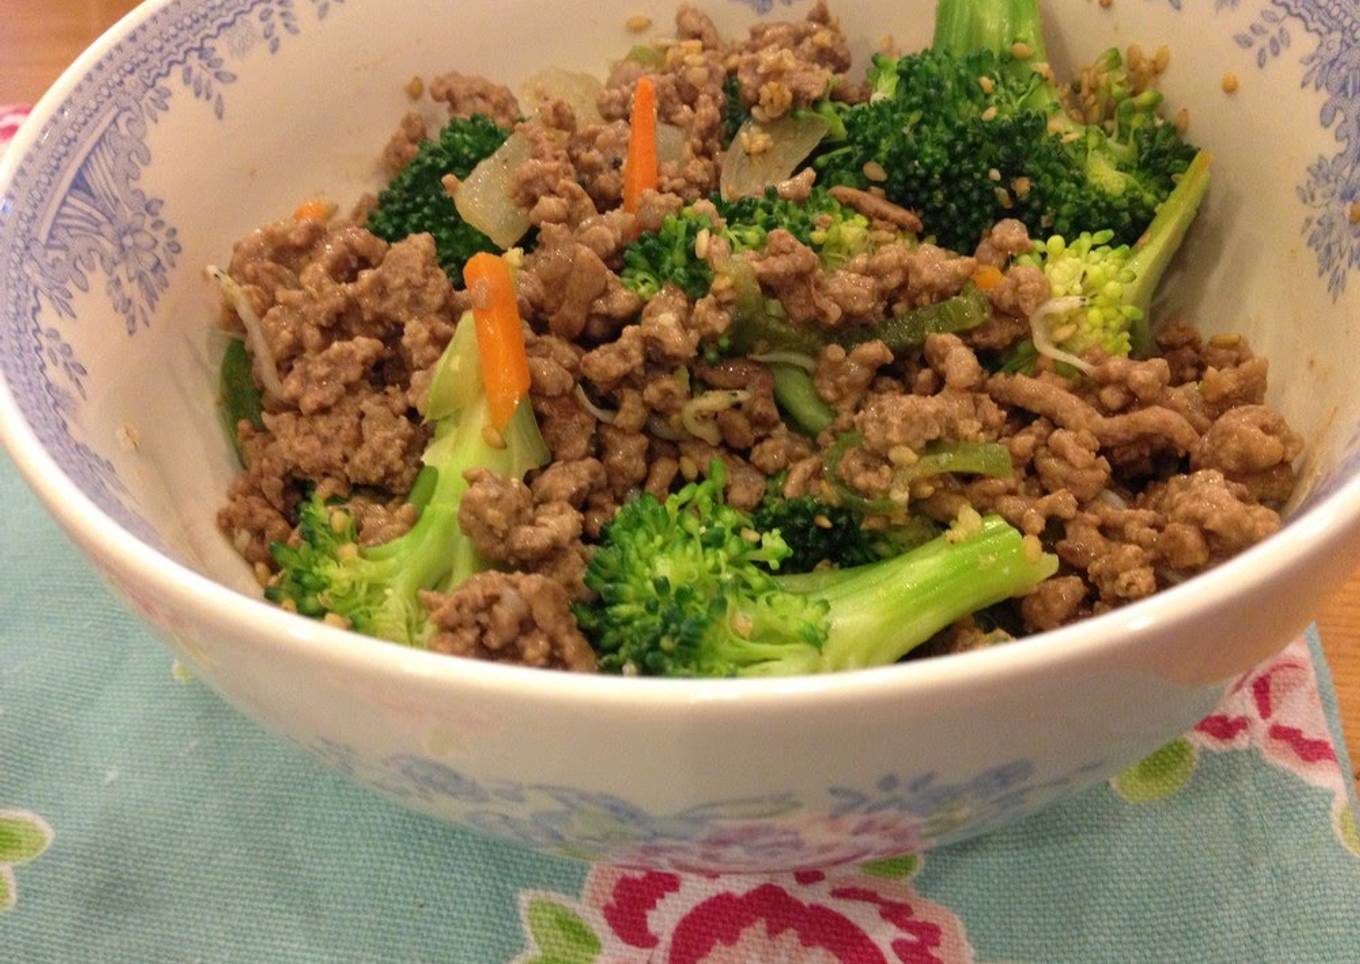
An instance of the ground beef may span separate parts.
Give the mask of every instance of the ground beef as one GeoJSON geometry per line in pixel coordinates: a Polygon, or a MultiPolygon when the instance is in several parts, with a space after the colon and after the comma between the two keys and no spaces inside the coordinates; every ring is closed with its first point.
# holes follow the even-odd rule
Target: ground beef
{"type": "Polygon", "coordinates": [[[904,231],[915,234],[923,231],[923,225],[916,214],[877,195],[847,186],[833,186],[828,193],[835,199],[863,215],[875,226],[904,231]]]}
{"type": "MultiPolygon", "coordinates": [[[[527,258],[520,278],[522,296],[529,305],[532,317],[558,337],[571,340],[585,334],[596,338],[610,336],[642,309],[642,300],[623,285],[616,274],[608,268],[597,251],[564,226],[548,225],[542,229],[535,252],[527,258]]],[[[587,226],[583,221],[584,230],[610,230],[599,222],[587,226]]]]}
{"type": "Polygon", "coordinates": [[[975,252],[975,258],[979,264],[989,265],[999,268],[1004,268],[1014,256],[1027,253],[1034,247],[1025,224],[1017,219],[1003,219],[991,227],[979,244],[975,252]]]}
{"type": "Polygon", "coordinates": [[[489,470],[476,468],[466,474],[469,486],[461,498],[458,515],[459,525],[482,556],[495,562],[506,563],[517,569],[542,573],[559,582],[574,599],[590,598],[583,581],[588,553],[580,539],[585,525],[581,511],[569,501],[541,498],[542,488],[535,492],[518,479],[507,479],[489,470]]]}
{"type": "Polygon", "coordinates": [[[1244,484],[1257,502],[1282,503],[1294,489],[1296,479],[1291,465],[1303,450],[1302,438],[1291,430],[1280,415],[1261,405],[1250,404],[1229,409],[1210,426],[1192,460],[1193,467],[1219,469],[1229,480],[1244,484]]]}
{"type": "Polygon", "coordinates": [[[814,377],[814,384],[821,398],[839,410],[850,411],[858,407],[879,369],[893,361],[893,354],[882,341],[874,340],[856,346],[849,351],[838,345],[830,345],[822,351],[814,377]]]}
{"type": "Polygon", "coordinates": [[[1020,337],[1029,334],[1029,319],[1051,295],[1051,288],[1047,277],[1040,268],[1029,265],[1013,265],[1005,273],[1000,283],[988,290],[987,295],[993,307],[1002,317],[992,319],[992,330],[974,329],[971,340],[976,347],[993,348],[1007,347],[1020,337]]]}
{"type": "Polygon", "coordinates": [[[1078,614],[1089,592],[1085,582],[1078,576],[1059,576],[1047,580],[1022,599],[1020,609],[1026,628],[1034,632],[1055,629],[1073,620],[1078,614]]]}
{"type": "Polygon", "coordinates": [[[384,175],[390,178],[401,172],[418,154],[421,144],[429,138],[425,118],[419,112],[408,112],[403,117],[384,149],[380,162],[384,175]]]}
{"type": "Polygon", "coordinates": [[[863,438],[864,446],[868,451],[886,457],[900,446],[918,452],[929,442],[944,438],[956,440],[973,441],[995,438],[1004,421],[1004,415],[985,394],[946,390],[938,394],[929,396],[882,394],[873,394],[854,421],[863,438]]]}
{"type": "Polygon", "coordinates": [[[436,628],[428,647],[435,652],[534,667],[593,673],[597,667],[596,655],[576,625],[567,592],[558,583],[540,574],[487,572],[474,575],[450,593],[422,593],[422,599],[436,628]]]}
{"type": "Polygon", "coordinates": [[[818,0],[804,21],[760,23],[751,28],[749,37],[734,49],[735,71],[742,99],[759,119],[770,120],[784,115],[794,108],[807,106],[827,96],[852,64],[847,42],[830,13],[824,0],[818,0]]]}
{"type": "Polygon", "coordinates": [[[451,117],[468,118],[474,115],[481,115],[487,117],[503,128],[512,128],[522,115],[514,94],[506,87],[478,76],[451,71],[434,77],[429,84],[429,92],[432,99],[446,104],[451,117]]]}

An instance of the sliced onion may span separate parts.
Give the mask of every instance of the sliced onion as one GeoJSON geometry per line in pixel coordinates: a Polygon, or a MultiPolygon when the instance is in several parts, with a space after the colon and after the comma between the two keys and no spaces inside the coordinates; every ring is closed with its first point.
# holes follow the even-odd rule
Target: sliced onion
{"type": "Polygon", "coordinates": [[[1096,496],[1096,500],[1101,502],[1117,510],[1128,510],[1130,507],[1127,501],[1115,492],[1109,489],[1102,489],[1096,496]]]}
{"type": "Polygon", "coordinates": [[[603,409],[592,401],[582,386],[578,383],[575,387],[575,396],[579,404],[599,421],[608,424],[613,424],[618,415],[617,411],[603,409]]]}
{"type": "Polygon", "coordinates": [[[676,431],[667,420],[656,414],[652,414],[648,419],[647,426],[648,432],[657,438],[676,442],[683,441],[685,436],[680,432],[676,431]]]}
{"type": "Polygon", "coordinates": [[[539,112],[547,101],[560,100],[570,106],[580,127],[604,123],[598,108],[598,98],[603,90],[603,83],[593,75],[569,71],[556,67],[549,67],[534,74],[520,86],[525,105],[534,112],[539,112]]]}
{"type": "Polygon", "coordinates": [[[479,163],[458,187],[454,197],[455,205],[461,217],[469,224],[486,235],[501,248],[511,248],[531,227],[528,211],[513,202],[510,194],[514,171],[531,158],[532,148],[527,138],[516,133],[511,135],[499,149],[479,163]]]}
{"type": "Polygon", "coordinates": [[[720,188],[723,198],[730,200],[749,195],[759,194],[791,177],[796,169],[813,151],[829,130],[829,123],[817,114],[806,113],[795,116],[791,115],[766,123],[750,119],[738,130],[724,158],[720,178],[720,188]],[[751,146],[759,147],[769,137],[768,146],[753,153],[748,152],[751,146]]]}
{"type": "Polygon", "coordinates": [[[1032,340],[1036,350],[1040,354],[1072,366],[1085,374],[1090,375],[1095,371],[1094,366],[1077,356],[1058,347],[1052,340],[1048,318],[1053,315],[1062,315],[1079,309],[1086,304],[1085,298],[1075,296],[1069,296],[1050,299],[1039,306],[1029,318],[1032,340]]]}
{"type": "Polygon", "coordinates": [[[780,364],[792,366],[814,374],[817,367],[817,361],[802,353],[790,351],[771,351],[761,354],[747,355],[751,360],[766,364],[780,364]]]}
{"type": "Polygon", "coordinates": [[[684,129],[675,125],[659,122],[656,126],[657,158],[659,164],[673,163],[683,164],[689,155],[688,135],[684,129]]]}
{"type": "Polygon", "coordinates": [[[748,390],[713,390],[701,394],[686,402],[681,411],[681,421],[686,431],[691,435],[712,445],[719,445],[722,440],[721,432],[713,419],[718,413],[737,407],[750,399],[752,393],[748,390]]]}
{"type": "Polygon", "coordinates": [[[265,392],[277,399],[283,399],[284,389],[278,374],[277,362],[270,347],[261,322],[249,297],[240,285],[225,272],[215,266],[208,266],[205,270],[209,277],[215,281],[246,329],[246,343],[249,348],[252,362],[252,371],[265,392]]]}

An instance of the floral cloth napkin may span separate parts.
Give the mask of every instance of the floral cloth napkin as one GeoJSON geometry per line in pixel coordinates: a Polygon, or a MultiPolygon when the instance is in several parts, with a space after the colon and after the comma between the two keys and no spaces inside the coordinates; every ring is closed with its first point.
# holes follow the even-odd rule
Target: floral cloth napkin
{"type": "MultiPolygon", "coordinates": [[[[1333,689],[1314,633],[1240,681],[1215,714],[1141,764],[1070,802],[974,842],[843,870],[753,877],[711,877],[588,866],[514,849],[411,815],[363,791],[247,722],[187,676],[109,594],[0,455],[0,525],[8,550],[0,558],[0,960],[41,964],[100,962],[455,962],[459,964],[699,964],[909,964],[913,962],[1360,962],[1360,814],[1341,737],[1333,689]]],[[[23,112],[0,107],[0,142],[17,126],[23,112]]]]}

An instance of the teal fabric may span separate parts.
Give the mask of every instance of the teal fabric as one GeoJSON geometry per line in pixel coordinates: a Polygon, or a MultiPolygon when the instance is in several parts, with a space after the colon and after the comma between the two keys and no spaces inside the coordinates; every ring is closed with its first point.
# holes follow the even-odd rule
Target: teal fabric
{"type": "MultiPolygon", "coordinates": [[[[512,849],[404,812],[345,781],[237,715],[202,685],[173,675],[171,658],[108,593],[0,456],[0,527],[8,547],[0,571],[0,884],[12,885],[13,907],[0,913],[0,960],[44,964],[93,961],[174,962],[450,961],[485,964],[515,959],[557,962],[685,960],[695,938],[674,920],[697,915],[709,897],[734,893],[813,893],[813,875],[762,882],[674,878],[671,924],[652,916],[655,948],[630,947],[600,908],[610,871],[512,849]],[[27,836],[52,831],[46,850],[27,836]]],[[[814,960],[1325,962],[1360,961],[1360,845],[1354,834],[1355,805],[1330,686],[1325,677],[1308,706],[1330,731],[1310,751],[1329,741],[1341,759],[1301,776],[1262,751],[1181,741],[1151,766],[1000,833],[912,860],[872,867],[855,878],[915,908],[916,934],[934,949],[907,951],[876,934],[881,959],[850,948],[814,960]]],[[[757,941],[727,960],[772,960],[757,941]]],[[[1315,639],[1299,652],[1325,673],[1315,639]]]]}

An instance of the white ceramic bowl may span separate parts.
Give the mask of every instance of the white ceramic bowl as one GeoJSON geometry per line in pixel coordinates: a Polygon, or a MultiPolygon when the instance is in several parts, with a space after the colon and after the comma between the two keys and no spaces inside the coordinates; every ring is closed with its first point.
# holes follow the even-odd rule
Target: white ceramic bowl
{"type": "MultiPolygon", "coordinates": [[[[406,103],[402,82],[452,67],[512,81],[545,64],[597,70],[633,42],[622,21],[640,11],[667,25],[671,3],[651,0],[612,4],[412,0],[152,0],[103,37],[64,75],[20,134],[0,173],[0,431],[20,470],[80,547],[192,671],[247,714],[369,786],[439,818],[559,853],[678,868],[743,870],[803,867],[881,856],[973,835],[1100,781],[1187,728],[1212,707],[1227,684],[1295,635],[1360,556],[1360,277],[1360,229],[1348,215],[1360,192],[1360,13],[1323,0],[1142,2],[1051,4],[1053,60],[1134,41],[1177,47],[1164,87],[1173,103],[1190,106],[1193,137],[1218,154],[1215,185],[1170,298],[1208,331],[1244,331],[1272,361],[1272,400],[1308,438],[1306,484],[1283,532],[1206,575],[1124,610],[1000,649],[824,678],[698,682],[579,677],[451,659],[368,640],[270,608],[214,526],[214,513],[235,467],[214,410],[213,303],[199,269],[226,257],[233,239],[317,192],[346,201],[375,183],[375,158],[406,103]],[[1226,70],[1242,81],[1232,98],[1219,88],[1226,70]]],[[[910,48],[928,39],[931,3],[841,3],[846,31],[861,56],[887,32],[910,48]]],[[[729,34],[761,16],[802,16],[804,4],[709,0],[710,11],[729,34]]]]}

